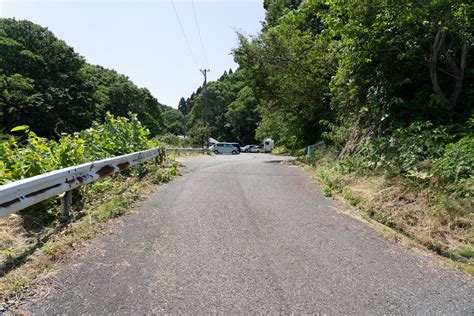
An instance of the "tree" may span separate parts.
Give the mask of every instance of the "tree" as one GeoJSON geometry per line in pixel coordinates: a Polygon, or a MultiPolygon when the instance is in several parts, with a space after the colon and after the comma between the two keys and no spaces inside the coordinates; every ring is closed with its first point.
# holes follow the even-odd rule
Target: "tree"
{"type": "MultiPolygon", "coordinates": [[[[164,122],[164,132],[166,133],[170,133],[176,135],[183,135],[184,133],[184,115],[178,110],[171,107],[162,105],[164,122]]],[[[184,98],[180,99],[184,101],[184,98]]]]}
{"type": "Polygon", "coordinates": [[[263,3],[267,11],[261,34],[249,39],[239,35],[240,45],[233,53],[240,72],[245,73],[245,82],[251,89],[257,101],[261,118],[256,135],[258,139],[270,136],[278,142],[289,146],[310,144],[322,137],[340,147],[344,156],[356,152],[367,139],[384,135],[392,128],[408,125],[416,120],[429,120],[437,123],[464,122],[473,104],[474,90],[474,59],[468,58],[472,50],[474,9],[472,1],[447,0],[395,2],[386,0],[375,2],[360,0],[346,2],[315,0],[304,1],[278,0],[268,0],[263,3]]]}
{"type": "Polygon", "coordinates": [[[282,17],[289,10],[296,10],[303,0],[263,0],[263,6],[266,11],[264,27],[272,27],[278,25],[278,19],[282,17]]]}
{"type": "Polygon", "coordinates": [[[205,126],[203,122],[198,122],[192,126],[188,133],[192,144],[202,147],[207,147],[208,141],[211,136],[211,130],[210,126],[205,126]]]}
{"type": "Polygon", "coordinates": [[[178,110],[184,115],[186,115],[188,113],[187,110],[187,105],[186,101],[182,96],[181,98],[178,105],[178,110]]]}
{"type": "Polygon", "coordinates": [[[293,143],[296,138],[300,146],[309,143],[313,143],[320,137],[325,127],[319,121],[331,119],[330,101],[327,97],[329,90],[329,83],[336,70],[336,63],[334,55],[330,49],[330,45],[311,28],[307,27],[308,10],[304,11],[291,11],[279,19],[279,24],[266,30],[259,36],[249,41],[240,35],[240,46],[234,50],[234,58],[246,75],[247,84],[251,87],[260,107],[262,121],[257,130],[257,139],[271,137],[281,144],[293,143]]]}
{"type": "Polygon", "coordinates": [[[139,88],[127,77],[118,73],[114,70],[110,70],[97,65],[85,65],[82,70],[83,74],[92,82],[95,88],[94,97],[93,101],[100,117],[103,117],[107,111],[118,116],[127,116],[129,112],[137,113],[139,120],[150,129],[151,135],[156,135],[162,131],[164,127],[161,104],[156,100],[146,88],[139,88]]]}
{"type": "Polygon", "coordinates": [[[93,86],[82,75],[80,71],[85,64],[84,59],[76,53],[62,41],[58,39],[47,29],[28,21],[17,21],[13,19],[0,19],[0,49],[2,53],[0,57],[0,80],[2,87],[0,95],[0,122],[7,131],[15,126],[25,124],[42,136],[58,136],[59,132],[79,130],[87,127],[96,114],[96,110],[92,102],[93,86]]]}
{"type": "Polygon", "coordinates": [[[474,4],[455,1],[440,1],[428,6],[432,31],[430,32],[436,34],[432,37],[431,46],[431,53],[428,64],[433,91],[446,103],[450,105],[454,111],[458,109],[465,78],[465,74],[468,63],[467,62],[470,47],[474,42],[474,4]],[[448,76],[451,82],[444,89],[440,81],[440,72],[448,76]],[[448,90],[451,90],[450,96],[446,95],[448,90]],[[444,69],[442,63],[446,64],[444,69]]]}
{"type": "Polygon", "coordinates": [[[226,118],[232,129],[232,133],[237,140],[242,144],[249,144],[255,142],[255,132],[257,128],[257,125],[260,120],[258,109],[258,103],[250,87],[246,86],[239,91],[236,99],[230,104],[226,113],[226,118]]]}
{"type": "Polygon", "coordinates": [[[331,81],[332,96],[331,105],[338,115],[337,121],[332,127],[333,135],[344,135],[338,139],[341,144],[346,143],[343,154],[349,154],[358,150],[363,140],[384,132],[390,126],[406,125],[417,120],[429,120],[440,123],[448,122],[468,108],[467,104],[472,103],[469,99],[459,103],[462,87],[465,82],[464,69],[468,68],[464,43],[466,38],[472,38],[472,34],[458,25],[470,25],[473,18],[472,3],[465,1],[440,0],[440,1],[399,2],[385,1],[376,4],[362,1],[355,1],[342,5],[333,2],[323,20],[326,26],[325,35],[339,43],[338,53],[341,57],[339,62],[337,74],[331,81]],[[453,90],[450,98],[446,97],[444,90],[453,90]],[[458,66],[452,61],[456,58],[460,61],[458,66]],[[449,34],[449,44],[444,43],[449,34]]]}
{"type": "MultiPolygon", "coordinates": [[[[212,81],[207,84],[208,110],[208,129],[209,135],[217,139],[229,141],[233,141],[238,140],[243,142],[246,139],[253,139],[255,132],[256,123],[251,125],[254,131],[243,131],[247,135],[242,135],[239,128],[233,128],[229,118],[234,119],[241,109],[236,105],[234,113],[227,115],[230,110],[230,106],[237,98],[239,93],[245,86],[243,75],[240,71],[233,72],[229,70],[229,73],[225,72],[217,81],[212,81]]],[[[186,121],[191,133],[195,135],[200,126],[202,127],[204,111],[204,106],[201,86],[200,88],[187,99],[186,104],[189,110],[186,121]]],[[[254,116],[248,120],[250,121],[258,120],[258,114],[256,108],[256,103],[250,103],[254,107],[253,112],[247,109],[238,115],[248,114],[254,116]]],[[[239,124],[234,120],[235,127],[239,124]]],[[[250,104],[244,103],[248,106],[250,104]]]]}

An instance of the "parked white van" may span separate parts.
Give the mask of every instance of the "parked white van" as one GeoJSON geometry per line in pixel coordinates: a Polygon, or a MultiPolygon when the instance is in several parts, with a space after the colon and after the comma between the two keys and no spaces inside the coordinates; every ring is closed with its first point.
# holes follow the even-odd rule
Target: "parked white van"
{"type": "Polygon", "coordinates": [[[264,152],[267,153],[271,152],[274,146],[274,141],[272,139],[268,138],[267,137],[264,141],[264,152]]]}
{"type": "Polygon", "coordinates": [[[209,149],[216,154],[230,153],[233,154],[239,154],[239,150],[237,147],[230,143],[226,143],[220,142],[211,146],[209,149]]]}

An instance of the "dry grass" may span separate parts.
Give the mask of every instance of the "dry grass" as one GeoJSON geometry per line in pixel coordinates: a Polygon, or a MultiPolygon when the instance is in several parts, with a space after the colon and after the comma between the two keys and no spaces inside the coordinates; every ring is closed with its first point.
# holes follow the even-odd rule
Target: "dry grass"
{"type": "Polygon", "coordinates": [[[369,178],[353,179],[348,186],[353,195],[371,205],[376,209],[383,210],[394,224],[394,226],[412,236],[425,245],[430,245],[436,242],[440,243],[448,249],[452,250],[469,245],[472,241],[469,237],[468,231],[465,228],[473,224],[471,219],[456,214],[452,215],[440,209],[439,205],[431,199],[432,192],[428,189],[424,189],[417,191],[411,190],[404,186],[401,181],[388,181],[380,176],[379,177],[369,178]]]}
{"type": "Polygon", "coordinates": [[[29,239],[27,235],[27,232],[23,225],[23,218],[16,214],[14,214],[4,219],[0,219],[0,262],[4,262],[3,261],[6,255],[5,250],[12,249],[16,249],[24,245],[28,244],[29,239]]]}
{"type": "Polygon", "coordinates": [[[332,163],[328,162],[311,167],[305,166],[306,170],[310,170],[314,177],[325,185],[325,194],[341,199],[350,205],[364,218],[376,221],[391,229],[383,230],[382,235],[388,238],[397,240],[410,247],[417,243],[422,247],[454,260],[461,266],[470,273],[474,273],[474,224],[473,199],[454,196],[436,190],[429,186],[415,186],[400,178],[388,178],[382,174],[376,175],[344,174],[331,167],[332,163]]]}

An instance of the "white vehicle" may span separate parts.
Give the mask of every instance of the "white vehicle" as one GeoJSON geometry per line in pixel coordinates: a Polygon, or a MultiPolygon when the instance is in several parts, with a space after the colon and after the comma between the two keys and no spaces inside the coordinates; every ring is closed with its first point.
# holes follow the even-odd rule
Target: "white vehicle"
{"type": "Polygon", "coordinates": [[[263,148],[265,153],[271,152],[274,146],[274,141],[272,139],[268,138],[267,137],[264,141],[264,145],[263,148]]]}
{"type": "Polygon", "coordinates": [[[255,145],[247,145],[242,147],[241,146],[241,151],[246,152],[253,152],[251,151],[255,149],[259,146],[255,145]]]}
{"type": "Polygon", "coordinates": [[[216,154],[230,153],[233,154],[239,154],[239,150],[237,147],[230,143],[226,143],[220,142],[211,146],[209,149],[216,154]]]}

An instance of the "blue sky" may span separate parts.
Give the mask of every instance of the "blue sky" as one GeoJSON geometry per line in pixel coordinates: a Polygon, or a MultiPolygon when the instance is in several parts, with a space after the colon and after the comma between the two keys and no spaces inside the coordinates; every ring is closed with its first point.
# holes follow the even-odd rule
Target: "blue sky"
{"type": "Polygon", "coordinates": [[[193,0],[208,62],[204,58],[194,18],[191,0],[173,0],[195,59],[195,63],[188,49],[170,0],[143,0],[139,1],[85,0],[42,1],[38,0],[0,0],[0,16],[27,19],[49,28],[55,35],[71,46],[90,63],[114,69],[127,76],[139,86],[148,88],[161,103],[176,107],[181,96],[187,97],[204,81],[199,69],[208,66],[211,70],[207,80],[215,80],[226,70],[237,67],[230,53],[237,44],[236,30],[248,35],[258,33],[265,13],[262,4],[263,0],[193,0]]]}

